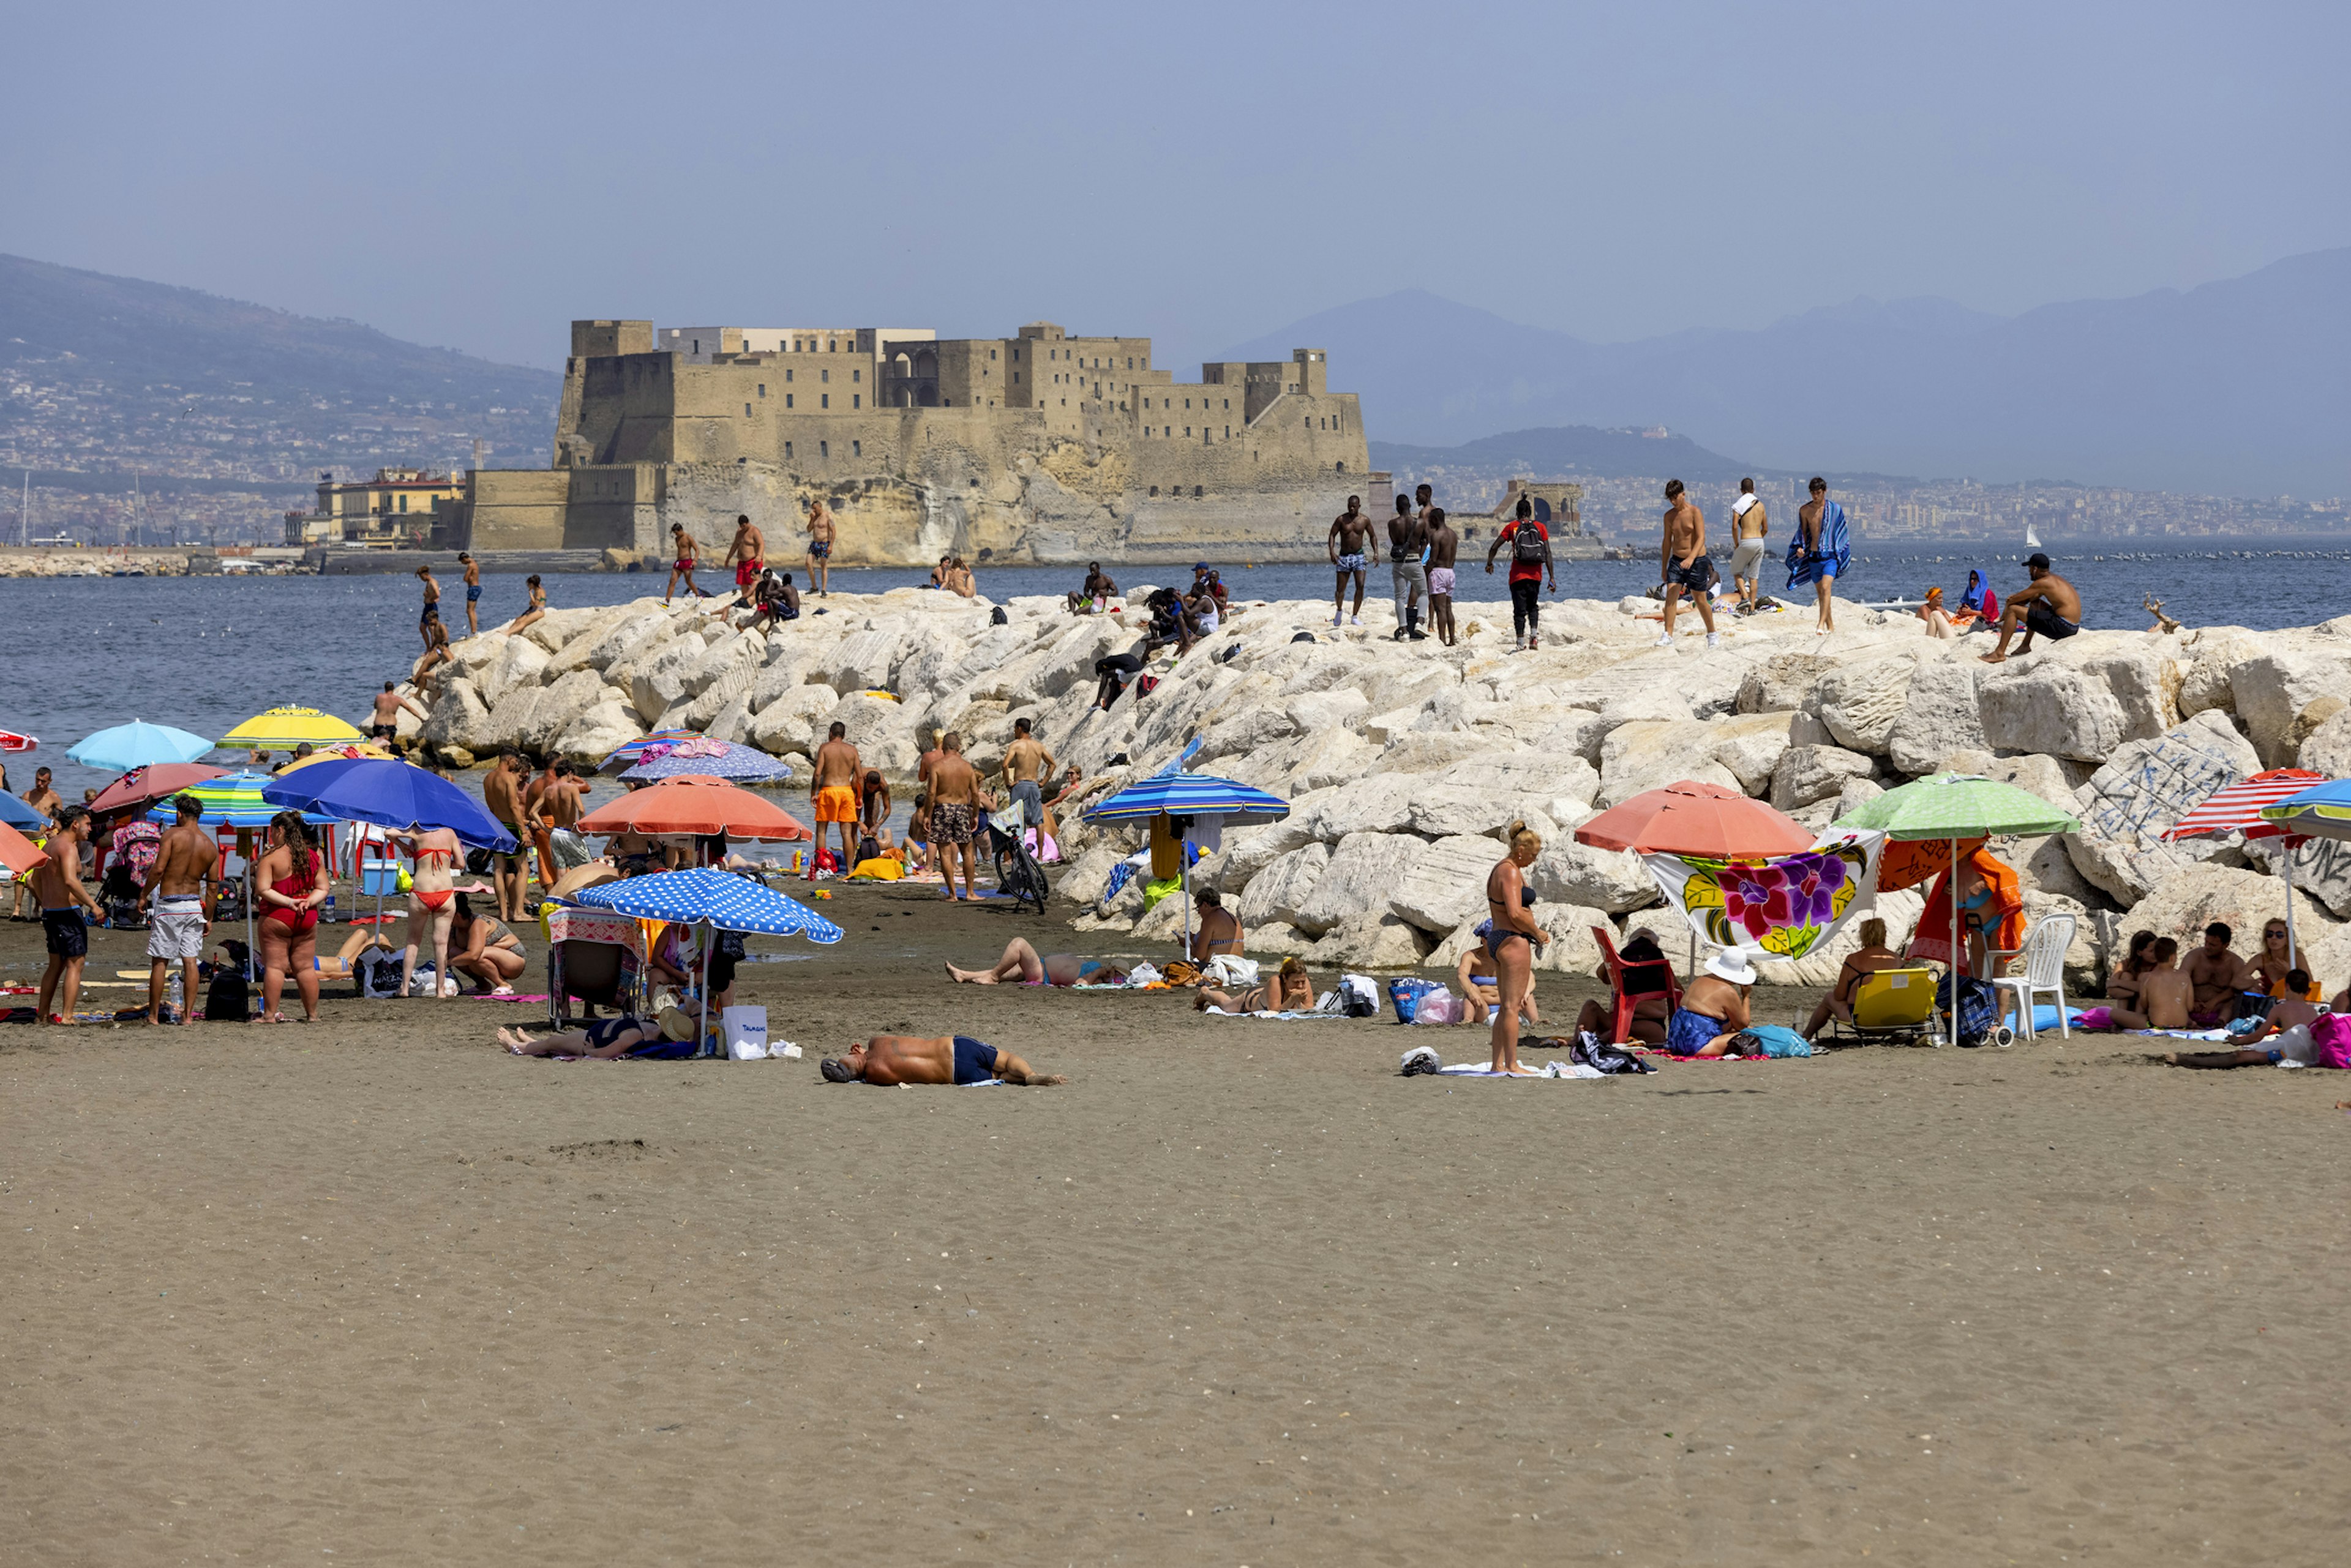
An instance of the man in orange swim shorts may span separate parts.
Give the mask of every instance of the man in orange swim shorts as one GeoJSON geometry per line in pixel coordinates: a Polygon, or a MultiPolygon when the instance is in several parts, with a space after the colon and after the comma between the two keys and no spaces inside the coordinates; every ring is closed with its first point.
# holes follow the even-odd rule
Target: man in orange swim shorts
{"type": "Polygon", "coordinates": [[[838,865],[844,873],[853,862],[854,836],[860,817],[859,783],[863,770],[856,748],[845,740],[845,726],[837,720],[830,726],[828,737],[813,758],[810,794],[816,823],[808,875],[814,878],[817,856],[825,849],[828,824],[839,823],[841,845],[838,865]]]}

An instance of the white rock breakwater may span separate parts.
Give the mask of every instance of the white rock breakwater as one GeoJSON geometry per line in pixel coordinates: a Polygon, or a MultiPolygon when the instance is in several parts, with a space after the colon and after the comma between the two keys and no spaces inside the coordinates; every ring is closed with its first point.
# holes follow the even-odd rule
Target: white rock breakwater
{"type": "MultiPolygon", "coordinates": [[[[1129,614],[1071,618],[1058,599],[1014,599],[996,626],[989,603],[915,589],[808,602],[828,610],[763,633],[737,629],[720,600],[556,612],[518,637],[494,632],[459,643],[423,725],[402,724],[460,762],[508,747],[591,761],[653,728],[690,727],[804,762],[834,720],[872,764],[904,783],[935,729],[956,729],[986,770],[1025,716],[1055,754],[1093,776],[1146,774],[1199,737],[1201,767],[1278,792],[1294,803],[1286,821],[1229,832],[1197,878],[1236,898],[1253,949],[1367,968],[1451,964],[1467,942],[1502,828],[1523,817],[1547,841],[1531,878],[1552,943],[1542,966],[1591,972],[1597,956],[1590,925],[1625,929],[1657,895],[1634,857],[1575,845],[1571,831],[1596,810],[1677,779],[1709,780],[1766,800],[1815,828],[1907,779],[1950,768],[2001,778],[2058,803],[2083,821],[2081,833],[1994,844],[2022,873],[2030,914],[2074,913],[2072,985],[2090,991],[2136,928],[2193,940],[2213,918],[2236,927],[2241,955],[2284,904],[2275,848],[2227,841],[2166,844],[2158,835],[2210,790],[2265,766],[2351,775],[2351,616],[2294,631],[2089,632],[1993,666],[1979,662],[1989,638],[1936,643],[1912,620],[1844,608],[1838,634],[1815,638],[1808,612],[1729,623],[1718,649],[1693,634],[1660,649],[1642,601],[1547,604],[1540,652],[1513,652],[1509,626],[1488,607],[1463,607],[1461,644],[1392,642],[1393,612],[1375,608],[1363,629],[1332,629],[1327,604],[1249,603],[1180,664],[1162,653],[1157,690],[1093,712],[1095,661],[1137,642],[1144,588],[1129,614]]],[[[1061,892],[1096,906],[1076,923],[1156,941],[1176,932],[1176,900],[1145,913],[1137,883],[1105,899],[1112,867],[1140,841],[1067,822],[1061,892]]],[[[2351,850],[2319,841],[2295,854],[2296,911],[2304,952],[2332,994],[2351,974],[2351,850]]],[[[1853,937],[1828,954],[1766,967],[1767,979],[1826,984],[1853,937]]],[[[1918,893],[1879,899],[1898,943],[1917,919],[1918,893]]]]}

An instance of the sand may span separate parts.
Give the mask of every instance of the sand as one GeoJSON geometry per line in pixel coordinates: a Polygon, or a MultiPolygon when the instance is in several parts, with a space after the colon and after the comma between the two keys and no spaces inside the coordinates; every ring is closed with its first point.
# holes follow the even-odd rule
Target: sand
{"type": "MultiPolygon", "coordinates": [[[[1803,1061],[1673,1065],[1644,1080],[1504,1083],[1397,1078],[1401,1050],[1434,1037],[1456,1061],[1482,1051],[1479,1031],[1201,1019],[1177,996],[1096,997],[947,985],[939,959],[983,960],[1014,930],[1071,945],[1062,923],[940,903],[914,888],[841,893],[852,946],[742,972],[779,1033],[818,1049],[874,1029],[978,1033],[1073,1079],[1056,1090],[829,1087],[806,1062],[559,1063],[511,1060],[486,1042],[532,1005],[329,1000],[320,1027],[0,1030],[5,1399],[0,1560],[26,1563],[1090,1562],[2322,1562],[2341,1551],[2346,1367],[2340,1320],[2351,1082],[2325,1072],[2194,1073],[2148,1065],[2146,1042],[2098,1038],[1983,1051],[1854,1049],[1803,1061]]],[[[4,926],[5,978],[37,974],[37,928],[4,926]]],[[[140,935],[101,933],[93,975],[139,962],[140,935]]],[[[1592,988],[1544,975],[1538,995],[1555,1015],[1592,988]]],[[[1811,998],[1764,991],[1769,1018],[1811,998]]]]}

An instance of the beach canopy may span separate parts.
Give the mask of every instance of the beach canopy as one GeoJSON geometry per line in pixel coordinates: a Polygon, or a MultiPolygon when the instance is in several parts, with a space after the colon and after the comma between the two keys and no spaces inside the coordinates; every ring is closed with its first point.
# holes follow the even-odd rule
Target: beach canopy
{"type": "Polygon", "coordinates": [[[641,761],[647,750],[673,747],[688,741],[705,738],[700,732],[681,728],[656,731],[617,747],[599,764],[599,772],[616,774],[641,761]]]}
{"type": "Polygon", "coordinates": [[[89,807],[94,815],[103,816],[141,809],[177,794],[180,790],[225,776],[228,770],[214,765],[193,763],[164,763],[129,771],[101,790],[89,807]]]}
{"type": "Polygon", "coordinates": [[[68,751],[68,758],[77,763],[107,773],[120,773],[159,763],[192,762],[214,749],[214,742],[179,728],[135,720],[130,724],[113,727],[88,737],[68,751]]]}
{"type": "Polygon", "coordinates": [[[803,840],[811,835],[802,823],[771,801],[720,779],[699,775],[687,775],[662,780],[608,802],[583,817],[576,826],[581,832],[606,835],[631,831],[648,835],[726,834],[732,838],[773,841],[803,840]]]}
{"type": "Polygon", "coordinates": [[[2325,782],[2324,775],[2298,768],[2280,768],[2260,772],[2213,793],[2160,836],[2167,840],[2239,833],[2249,839],[2294,835],[2299,831],[2263,817],[2262,810],[2325,782]]]}
{"type": "Polygon", "coordinates": [[[1089,821],[1142,821],[1162,814],[1190,818],[1220,816],[1228,827],[1272,821],[1288,816],[1290,803],[1274,795],[1231,780],[1211,776],[1162,772],[1123,789],[1083,814],[1089,821]]]}
{"type": "Polygon", "coordinates": [[[37,737],[0,729],[0,753],[22,753],[36,749],[39,743],[37,737]]]}
{"type": "MultiPolygon", "coordinates": [[[[255,770],[245,770],[192,785],[178,792],[194,797],[204,808],[201,822],[214,827],[261,828],[287,806],[265,798],[264,790],[274,781],[270,774],[255,770]]],[[[168,801],[154,806],[147,814],[148,821],[168,823],[176,820],[175,808],[168,801]]],[[[306,813],[306,821],[324,824],[334,820],[331,816],[306,813]]]]}
{"type": "Polygon", "coordinates": [[[584,890],[576,895],[575,903],[641,918],[707,925],[725,930],[782,936],[801,936],[817,944],[839,943],[844,934],[838,925],[795,900],[747,877],[708,867],[640,875],[584,890]]]}
{"type": "Polygon", "coordinates": [[[2351,780],[2335,780],[2313,786],[2262,810],[2261,817],[2286,831],[2305,836],[2351,840],[2351,780]]]}
{"type": "Polygon", "coordinates": [[[1573,831],[1575,841],[1597,848],[1715,859],[1789,854],[1811,848],[1815,835],[1792,818],[1764,802],[1714,783],[1683,780],[1635,796],[1591,818],[1573,831]]]}
{"type": "Polygon", "coordinates": [[[27,839],[13,826],[0,824],[0,865],[5,865],[11,873],[28,873],[46,860],[46,851],[27,839]]]}
{"type": "Polygon", "coordinates": [[[792,777],[790,766],[752,747],[697,737],[666,747],[650,746],[620,775],[622,779],[648,781],[686,775],[712,777],[745,784],[785,782],[792,777]]]}
{"type": "Polygon", "coordinates": [[[13,829],[29,831],[41,830],[47,827],[47,819],[16,795],[0,792],[0,824],[13,829]]]}
{"type": "Polygon", "coordinates": [[[2018,834],[2043,835],[2080,831],[2078,820],[2038,796],[2011,785],[1975,775],[1938,774],[1912,781],[1874,798],[1834,824],[1839,829],[1880,831],[1892,840],[1953,840],[2018,834]]]}
{"type": "Polygon", "coordinates": [[[329,819],[366,822],[401,831],[446,828],[466,844],[511,854],[518,848],[517,841],[479,802],[456,785],[423,768],[397,759],[337,758],[269,778],[259,793],[272,807],[299,809],[329,819]]]}
{"type": "Polygon", "coordinates": [[[345,721],[310,706],[276,706],[244,722],[218,741],[221,748],[249,748],[267,751],[290,750],[302,744],[317,746],[365,739],[361,732],[345,721]]]}

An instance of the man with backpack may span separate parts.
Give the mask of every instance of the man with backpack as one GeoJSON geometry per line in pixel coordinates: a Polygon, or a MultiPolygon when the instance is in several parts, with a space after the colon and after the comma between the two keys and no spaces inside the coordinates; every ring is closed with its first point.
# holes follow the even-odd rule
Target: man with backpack
{"type": "Polygon", "coordinates": [[[1531,651],[1538,647],[1540,591],[1547,580],[1551,593],[1557,594],[1555,566],[1546,528],[1533,517],[1530,498],[1520,496],[1513,520],[1499,531],[1489,549],[1486,570],[1491,575],[1496,556],[1507,543],[1512,555],[1508,580],[1512,603],[1516,649],[1531,651]]]}

